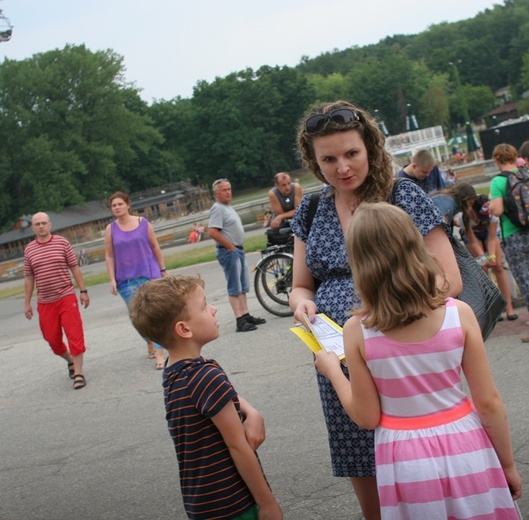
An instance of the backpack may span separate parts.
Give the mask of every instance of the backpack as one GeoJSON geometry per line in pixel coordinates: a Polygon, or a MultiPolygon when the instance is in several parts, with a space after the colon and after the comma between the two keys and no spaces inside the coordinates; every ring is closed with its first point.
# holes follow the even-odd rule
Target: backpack
{"type": "Polygon", "coordinates": [[[529,172],[524,168],[519,168],[517,172],[511,171],[502,171],[499,175],[507,179],[506,193],[504,199],[504,213],[515,226],[529,229],[529,172]]]}

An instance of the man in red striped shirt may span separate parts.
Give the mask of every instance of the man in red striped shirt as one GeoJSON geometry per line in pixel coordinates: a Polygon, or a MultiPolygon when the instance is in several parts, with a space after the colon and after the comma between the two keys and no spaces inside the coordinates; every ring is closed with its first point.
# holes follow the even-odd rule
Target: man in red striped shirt
{"type": "Polygon", "coordinates": [[[46,213],[39,212],[32,216],[31,226],[36,235],[36,239],[26,246],[24,255],[25,297],[25,316],[30,321],[34,315],[31,300],[35,285],[37,286],[37,309],[39,316],[39,324],[44,338],[49,344],[53,352],[67,361],[69,374],[73,382],[74,389],[80,389],[87,385],[83,372],[83,356],[85,349],[83,326],[76,296],[70,273],[72,274],[80,291],[80,301],[84,308],[88,307],[90,301],[77,260],[70,243],[62,236],[51,234],[51,221],[46,213]],[[68,341],[68,348],[63,340],[63,331],[68,341]]]}

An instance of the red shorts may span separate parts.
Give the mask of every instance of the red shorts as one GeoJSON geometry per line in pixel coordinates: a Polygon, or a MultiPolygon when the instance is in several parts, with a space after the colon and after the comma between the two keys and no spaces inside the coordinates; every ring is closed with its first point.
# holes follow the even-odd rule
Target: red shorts
{"type": "Polygon", "coordinates": [[[38,303],[37,308],[39,316],[39,324],[44,338],[49,344],[51,348],[56,355],[61,356],[69,349],[71,356],[77,356],[84,353],[86,349],[85,347],[83,327],[76,294],[70,294],[53,303],[38,303]],[[68,342],[68,349],[63,340],[63,330],[68,342]]]}

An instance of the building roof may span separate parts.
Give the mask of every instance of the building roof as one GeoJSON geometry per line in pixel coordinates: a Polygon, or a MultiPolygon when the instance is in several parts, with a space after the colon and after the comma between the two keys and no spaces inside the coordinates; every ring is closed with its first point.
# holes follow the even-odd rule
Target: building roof
{"type": "MultiPolygon", "coordinates": [[[[46,211],[52,223],[52,232],[58,232],[62,230],[108,218],[113,216],[106,201],[91,201],[84,204],[65,207],[60,213],[52,211],[46,211]]],[[[137,210],[157,205],[161,203],[168,203],[185,197],[185,193],[180,190],[173,190],[169,191],[161,190],[159,193],[142,196],[136,199],[131,199],[131,206],[132,210],[137,210]]],[[[0,246],[6,244],[34,237],[34,233],[30,226],[32,214],[19,217],[18,222],[22,221],[22,227],[16,229],[12,229],[5,233],[0,235],[0,246]]]]}
{"type": "MultiPolygon", "coordinates": [[[[61,213],[50,211],[46,212],[50,218],[52,225],[52,231],[59,231],[83,224],[90,223],[95,221],[112,217],[112,214],[105,202],[96,201],[92,201],[85,204],[65,207],[61,213]]],[[[33,237],[34,233],[30,225],[32,215],[25,215],[18,220],[23,222],[23,227],[18,229],[14,229],[0,235],[0,245],[6,244],[33,237]]]]}
{"type": "Polygon", "coordinates": [[[495,108],[487,113],[483,116],[481,117],[486,117],[497,116],[501,114],[516,112],[517,110],[517,103],[511,102],[509,102],[495,108]]]}

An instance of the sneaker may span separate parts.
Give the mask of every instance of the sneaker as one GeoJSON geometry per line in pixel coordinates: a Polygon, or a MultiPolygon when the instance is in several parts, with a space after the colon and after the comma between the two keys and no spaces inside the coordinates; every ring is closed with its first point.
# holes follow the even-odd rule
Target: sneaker
{"type": "Polygon", "coordinates": [[[244,320],[246,321],[242,321],[242,323],[238,324],[236,328],[236,332],[245,332],[250,331],[257,330],[257,327],[253,324],[248,321],[244,320]]]}
{"type": "Polygon", "coordinates": [[[256,317],[249,315],[247,316],[246,317],[246,321],[251,324],[256,325],[260,325],[266,323],[266,320],[262,318],[256,317]]]}

